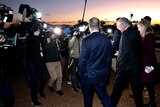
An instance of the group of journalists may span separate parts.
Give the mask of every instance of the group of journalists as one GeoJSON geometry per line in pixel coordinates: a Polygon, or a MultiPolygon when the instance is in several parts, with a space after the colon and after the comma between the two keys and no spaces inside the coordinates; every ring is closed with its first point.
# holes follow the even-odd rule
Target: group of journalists
{"type": "Polygon", "coordinates": [[[15,66],[13,66],[15,55],[17,57],[21,65],[21,70],[24,71],[27,86],[30,91],[32,105],[38,107],[42,104],[38,100],[38,94],[43,98],[47,98],[44,92],[46,84],[51,92],[55,92],[62,97],[64,94],[62,90],[62,81],[67,79],[71,81],[71,88],[74,93],[77,93],[81,88],[84,96],[84,107],[92,107],[94,90],[96,92],[104,107],[116,107],[124,90],[125,90],[128,84],[131,86],[136,107],[157,107],[155,96],[155,91],[154,86],[158,83],[155,79],[157,75],[157,65],[155,53],[155,36],[150,24],[151,18],[147,16],[144,18],[134,26],[132,24],[127,18],[123,17],[118,18],[116,24],[117,29],[114,31],[113,38],[105,31],[104,31],[98,18],[94,17],[89,20],[87,27],[82,30],[79,28],[87,24],[81,22],[72,28],[63,29],[67,31],[69,29],[68,33],[56,34],[52,28],[43,28],[40,20],[36,16],[33,9],[27,5],[22,5],[23,10],[22,14],[26,16],[28,21],[16,22],[10,14],[11,8],[6,6],[7,5],[0,4],[0,107],[14,107],[15,98],[11,82],[9,77],[15,66]],[[107,94],[106,87],[109,83],[109,75],[110,77],[112,58],[116,56],[115,84],[114,84],[111,96],[107,94]],[[145,86],[149,94],[150,102],[144,105],[142,93],[145,86]],[[28,8],[30,10],[30,14],[26,13],[28,8]],[[69,77],[67,74],[68,70],[70,72],[69,77]]]}

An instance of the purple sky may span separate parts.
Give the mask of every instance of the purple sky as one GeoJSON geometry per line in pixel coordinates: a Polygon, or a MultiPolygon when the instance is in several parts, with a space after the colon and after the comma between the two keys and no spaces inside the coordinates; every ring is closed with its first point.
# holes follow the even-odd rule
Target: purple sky
{"type": "MultiPolygon", "coordinates": [[[[107,20],[114,20],[118,17],[123,16],[129,18],[131,12],[132,14],[133,12],[133,18],[134,20],[138,20],[145,16],[146,15],[148,15],[152,17],[153,21],[160,21],[160,13],[159,15],[160,7],[160,0],[88,0],[87,5],[86,11],[85,20],[87,20],[94,16],[106,21],[107,20]]],[[[13,8],[14,12],[17,13],[19,8],[20,4],[27,4],[31,6],[29,7],[35,8],[41,12],[42,14],[42,20],[47,21],[76,21],[83,18],[82,17],[82,16],[84,5],[85,0],[1,0],[1,4],[5,4],[13,8]]]]}

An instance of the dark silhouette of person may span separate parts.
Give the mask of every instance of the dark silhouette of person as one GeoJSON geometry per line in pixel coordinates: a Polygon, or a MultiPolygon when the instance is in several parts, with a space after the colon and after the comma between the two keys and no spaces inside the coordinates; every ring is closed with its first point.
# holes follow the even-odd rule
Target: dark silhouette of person
{"type": "Polygon", "coordinates": [[[84,107],[92,107],[94,92],[96,92],[100,99],[104,107],[113,107],[112,104],[110,96],[107,94],[106,90],[106,86],[108,82],[109,76],[111,69],[112,48],[111,39],[110,41],[109,37],[104,35],[100,33],[99,28],[100,22],[98,18],[94,17],[89,20],[89,29],[91,33],[90,36],[88,36],[82,40],[82,43],[80,52],[79,67],[79,71],[81,83],[82,90],[84,98],[84,107]]]}
{"type": "Polygon", "coordinates": [[[133,93],[134,100],[136,105],[136,107],[143,107],[143,100],[141,87],[140,78],[140,71],[142,63],[141,62],[141,53],[142,43],[140,34],[138,30],[132,27],[130,22],[127,18],[123,17],[117,21],[117,28],[122,32],[119,49],[119,53],[117,58],[116,71],[116,78],[114,86],[111,95],[114,106],[115,107],[116,107],[119,101],[123,91],[128,84],[130,83],[133,93]]]}
{"type": "MultiPolygon", "coordinates": [[[[121,35],[121,31],[118,29],[117,28],[114,32],[113,36],[112,49],[113,54],[112,52],[113,55],[113,57],[116,52],[117,50],[118,52],[119,46],[121,35]]],[[[117,20],[121,18],[117,18],[116,21],[119,21],[117,20]]]]}

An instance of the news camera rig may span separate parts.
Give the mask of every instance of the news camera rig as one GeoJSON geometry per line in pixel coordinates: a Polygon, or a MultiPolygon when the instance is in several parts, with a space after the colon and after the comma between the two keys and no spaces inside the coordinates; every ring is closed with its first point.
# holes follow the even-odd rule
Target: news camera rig
{"type": "Polygon", "coordinates": [[[87,22],[81,22],[73,26],[69,26],[63,29],[64,36],[68,37],[72,36],[73,32],[75,31],[79,33],[79,37],[80,36],[84,34],[88,34],[89,33],[88,24],[87,22]]]}
{"type": "Polygon", "coordinates": [[[29,33],[36,31],[38,28],[40,31],[44,31],[45,29],[44,25],[47,25],[43,22],[41,22],[41,14],[37,9],[33,8],[26,4],[21,4],[19,8],[19,11],[18,11],[21,15],[22,13],[22,19],[23,19],[20,23],[18,27],[18,31],[19,35],[18,39],[26,39],[29,33]],[[28,19],[28,21],[25,20],[28,19]]]}
{"type": "Polygon", "coordinates": [[[12,47],[16,45],[17,34],[13,35],[7,35],[6,31],[3,26],[5,26],[3,25],[7,22],[12,22],[13,18],[13,12],[12,8],[7,6],[3,4],[0,4],[0,35],[4,37],[5,39],[5,41],[1,43],[0,44],[0,48],[8,49],[6,48],[11,47],[12,47]]]}

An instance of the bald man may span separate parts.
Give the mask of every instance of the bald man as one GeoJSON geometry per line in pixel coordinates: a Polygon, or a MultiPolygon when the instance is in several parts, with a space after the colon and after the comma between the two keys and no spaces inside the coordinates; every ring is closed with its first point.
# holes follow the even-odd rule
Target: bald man
{"type": "Polygon", "coordinates": [[[84,107],[92,107],[94,92],[95,90],[99,97],[104,107],[113,107],[112,104],[110,96],[107,94],[106,89],[106,84],[109,78],[110,71],[111,65],[112,51],[112,47],[110,39],[105,35],[104,35],[99,32],[99,28],[100,22],[98,18],[94,17],[89,20],[89,29],[91,33],[90,36],[87,37],[82,40],[81,50],[80,53],[79,66],[80,76],[82,88],[84,99],[84,107]]]}

